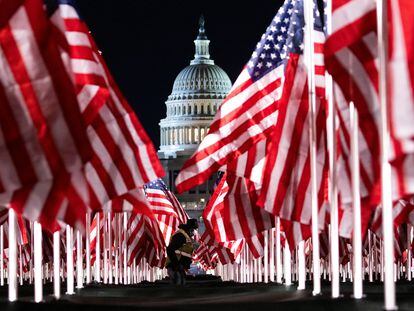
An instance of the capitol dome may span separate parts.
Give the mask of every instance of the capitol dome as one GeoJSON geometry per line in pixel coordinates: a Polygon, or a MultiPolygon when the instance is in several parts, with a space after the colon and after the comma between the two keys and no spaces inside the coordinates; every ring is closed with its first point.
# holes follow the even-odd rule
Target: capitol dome
{"type": "Polygon", "coordinates": [[[209,50],[209,41],[205,32],[205,25],[204,18],[201,17],[199,23],[199,32],[195,42],[195,55],[189,66],[185,67],[177,76],[174,82],[172,92],[168,97],[166,102],[167,110],[167,117],[160,122],[161,140],[159,154],[161,158],[177,157],[177,155],[191,155],[206,134],[209,126],[219,106],[229,92],[232,86],[231,81],[225,71],[215,64],[210,57],[209,50]]]}

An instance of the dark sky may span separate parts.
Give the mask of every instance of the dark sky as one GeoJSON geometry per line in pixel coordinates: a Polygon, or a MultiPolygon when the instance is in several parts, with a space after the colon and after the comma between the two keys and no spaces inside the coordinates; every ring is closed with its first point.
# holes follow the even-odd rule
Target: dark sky
{"type": "Polygon", "coordinates": [[[276,13],[283,0],[265,0],[247,1],[225,0],[218,1],[180,0],[78,0],[77,2],[81,16],[85,19],[113,74],[121,89],[135,110],[144,127],[158,149],[159,142],[159,120],[165,117],[165,101],[171,91],[174,80],[181,69],[188,65],[194,54],[194,40],[198,31],[198,21],[200,14],[204,14],[206,21],[206,32],[210,42],[210,53],[216,64],[223,68],[234,82],[253,51],[256,44],[276,13]]]}

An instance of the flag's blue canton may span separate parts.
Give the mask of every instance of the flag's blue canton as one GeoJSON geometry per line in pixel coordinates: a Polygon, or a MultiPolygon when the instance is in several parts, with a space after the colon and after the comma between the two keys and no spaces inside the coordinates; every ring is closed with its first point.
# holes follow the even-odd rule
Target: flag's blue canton
{"type": "Polygon", "coordinates": [[[167,187],[166,186],[162,180],[163,179],[159,179],[152,181],[144,185],[144,188],[147,189],[147,188],[151,189],[155,189],[165,191],[167,191],[167,187]]]}
{"type": "MultiPolygon", "coordinates": [[[[281,6],[269,27],[267,28],[266,33],[262,35],[261,41],[257,44],[256,49],[253,53],[251,58],[247,65],[247,70],[254,81],[258,80],[271,71],[286,63],[291,53],[299,54],[303,54],[304,44],[304,29],[303,0],[285,0],[284,4],[281,6]]],[[[319,13],[314,3],[315,30],[322,30],[322,26],[319,17],[319,13]]]]}

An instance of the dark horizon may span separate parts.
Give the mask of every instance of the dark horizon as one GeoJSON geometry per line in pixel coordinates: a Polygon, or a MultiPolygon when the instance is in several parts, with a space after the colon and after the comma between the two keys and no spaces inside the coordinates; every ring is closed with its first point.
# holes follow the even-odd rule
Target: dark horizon
{"type": "Polygon", "coordinates": [[[202,13],[206,20],[206,32],[209,39],[211,56],[215,63],[226,71],[233,83],[249,59],[254,48],[281,4],[281,0],[262,0],[253,6],[234,1],[210,1],[206,2],[185,0],[168,1],[100,0],[78,0],[79,11],[89,27],[115,79],[129,102],[136,112],[145,129],[158,149],[159,144],[159,120],[165,117],[165,102],[172,89],[174,79],[182,69],[188,65],[194,54],[194,40],[198,31],[198,20],[202,13]]]}

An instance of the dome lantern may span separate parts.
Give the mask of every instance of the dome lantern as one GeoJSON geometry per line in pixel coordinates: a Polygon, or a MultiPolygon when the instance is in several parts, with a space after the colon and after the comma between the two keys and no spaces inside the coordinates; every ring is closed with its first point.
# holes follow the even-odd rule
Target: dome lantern
{"type": "Polygon", "coordinates": [[[214,61],[210,59],[209,49],[209,45],[210,41],[205,33],[205,20],[203,15],[201,15],[199,21],[199,32],[197,37],[195,41],[194,40],[195,46],[195,51],[194,60],[192,60],[190,64],[192,65],[199,64],[208,64],[213,65],[214,61]]]}

